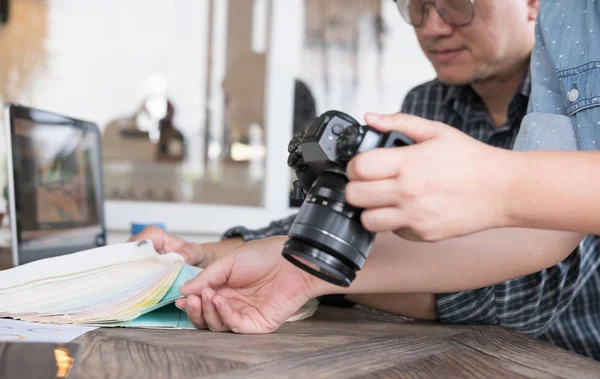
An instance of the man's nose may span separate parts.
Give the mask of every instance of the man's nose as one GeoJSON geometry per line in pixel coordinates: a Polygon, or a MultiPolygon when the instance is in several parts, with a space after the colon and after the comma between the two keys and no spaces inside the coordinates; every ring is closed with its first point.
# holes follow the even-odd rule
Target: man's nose
{"type": "Polygon", "coordinates": [[[424,3],[423,6],[424,8],[423,23],[421,27],[423,34],[428,37],[438,37],[445,36],[451,34],[453,30],[453,26],[444,21],[438,12],[433,3],[424,3]]]}

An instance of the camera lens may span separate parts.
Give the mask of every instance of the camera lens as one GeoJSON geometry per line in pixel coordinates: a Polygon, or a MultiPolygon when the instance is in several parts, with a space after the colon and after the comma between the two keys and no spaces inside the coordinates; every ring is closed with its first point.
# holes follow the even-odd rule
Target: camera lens
{"type": "Polygon", "coordinates": [[[304,270],[322,279],[339,286],[348,287],[356,277],[356,271],[361,269],[374,240],[374,234],[364,229],[360,221],[360,216],[362,209],[350,206],[345,200],[344,192],[347,181],[346,177],[343,173],[333,172],[325,172],[315,180],[297,216],[288,233],[289,239],[284,246],[283,255],[292,263],[304,270]]]}

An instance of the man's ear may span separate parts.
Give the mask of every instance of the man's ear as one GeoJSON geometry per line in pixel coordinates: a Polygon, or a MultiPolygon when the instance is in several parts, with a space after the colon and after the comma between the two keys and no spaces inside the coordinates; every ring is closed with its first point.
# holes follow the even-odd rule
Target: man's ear
{"type": "Polygon", "coordinates": [[[528,20],[531,21],[535,21],[537,17],[539,8],[539,0],[526,0],[527,2],[528,16],[528,20]]]}

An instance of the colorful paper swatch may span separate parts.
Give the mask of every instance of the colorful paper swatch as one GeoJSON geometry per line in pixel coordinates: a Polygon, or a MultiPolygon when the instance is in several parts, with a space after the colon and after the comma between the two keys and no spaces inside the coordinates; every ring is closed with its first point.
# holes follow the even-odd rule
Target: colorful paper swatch
{"type": "Polygon", "coordinates": [[[140,241],[98,248],[68,255],[45,259],[4,271],[0,273],[0,317],[8,317],[24,321],[57,324],[109,326],[133,320],[147,313],[171,303],[180,297],[179,289],[185,282],[194,278],[201,269],[186,264],[180,254],[172,253],[160,255],[154,250],[151,241],[140,241]]]}

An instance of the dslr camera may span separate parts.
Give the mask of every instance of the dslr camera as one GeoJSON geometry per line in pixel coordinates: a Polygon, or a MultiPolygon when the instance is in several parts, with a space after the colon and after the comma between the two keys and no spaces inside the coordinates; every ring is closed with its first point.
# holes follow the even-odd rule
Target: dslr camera
{"type": "Polygon", "coordinates": [[[360,219],[362,208],[354,207],[347,203],[345,197],[345,187],[348,182],[346,171],[347,163],[357,154],[367,150],[384,147],[399,147],[414,144],[412,140],[399,132],[382,133],[374,129],[359,123],[352,117],[342,112],[332,110],[323,114],[312,122],[305,132],[296,133],[288,145],[288,165],[293,168],[297,176],[291,196],[292,201],[301,202],[300,210],[288,233],[289,240],[284,245],[282,254],[289,261],[298,267],[326,281],[339,286],[348,287],[355,278],[356,272],[362,268],[374,241],[375,234],[366,230],[362,225],[360,219]]]}

